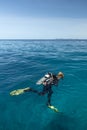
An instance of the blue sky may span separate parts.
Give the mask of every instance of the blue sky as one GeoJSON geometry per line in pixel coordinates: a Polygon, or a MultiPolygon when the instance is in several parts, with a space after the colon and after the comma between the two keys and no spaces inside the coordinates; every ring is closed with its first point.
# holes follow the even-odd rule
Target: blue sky
{"type": "Polygon", "coordinates": [[[68,38],[87,39],[87,0],[0,0],[0,39],[47,39],[64,38],[68,38]]]}

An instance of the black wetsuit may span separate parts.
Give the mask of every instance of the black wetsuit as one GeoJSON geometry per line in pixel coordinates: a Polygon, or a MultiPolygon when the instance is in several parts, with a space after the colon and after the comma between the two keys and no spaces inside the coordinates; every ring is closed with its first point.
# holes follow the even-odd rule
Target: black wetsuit
{"type": "Polygon", "coordinates": [[[24,91],[26,92],[31,91],[36,93],[40,95],[43,95],[47,93],[48,94],[47,98],[48,97],[47,105],[51,105],[51,97],[53,92],[52,89],[52,85],[56,85],[54,86],[58,85],[58,80],[56,76],[57,75],[53,75],[53,74],[43,82],[47,83],[44,85],[43,83],[43,88],[42,92],[38,92],[38,91],[31,88],[32,89],[26,90],[24,91]],[[53,80],[50,79],[54,78],[53,79],[53,80]]]}
{"type": "Polygon", "coordinates": [[[42,95],[47,93],[48,95],[47,96],[48,98],[47,105],[51,105],[51,96],[53,92],[52,89],[52,85],[50,83],[49,85],[43,86],[43,91],[41,93],[42,95]]]}
{"type": "Polygon", "coordinates": [[[46,82],[46,85],[43,85],[43,91],[41,93],[42,95],[48,93],[48,98],[47,105],[51,105],[51,97],[53,92],[52,89],[52,85],[58,85],[58,80],[56,76],[57,75],[52,75],[54,74],[51,75],[53,80],[49,80],[51,79],[51,77],[47,79],[48,80],[44,82],[46,82]]]}

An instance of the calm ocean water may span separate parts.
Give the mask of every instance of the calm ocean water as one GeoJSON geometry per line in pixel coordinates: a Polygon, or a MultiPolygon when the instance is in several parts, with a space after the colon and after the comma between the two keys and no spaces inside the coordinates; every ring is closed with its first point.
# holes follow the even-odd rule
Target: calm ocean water
{"type": "Polygon", "coordinates": [[[0,130],[87,130],[87,41],[85,40],[1,40],[0,43],[0,130]],[[34,93],[27,93],[17,96],[13,96],[13,97],[9,95],[10,91],[20,88],[24,88],[30,86],[40,91],[42,90],[42,86],[37,86],[36,81],[42,77],[46,72],[52,72],[57,74],[61,70],[65,76],[63,81],[60,81],[58,87],[53,87],[54,92],[52,98],[52,104],[58,108],[60,112],[56,113],[46,107],[47,95],[41,97],[34,93]]]}

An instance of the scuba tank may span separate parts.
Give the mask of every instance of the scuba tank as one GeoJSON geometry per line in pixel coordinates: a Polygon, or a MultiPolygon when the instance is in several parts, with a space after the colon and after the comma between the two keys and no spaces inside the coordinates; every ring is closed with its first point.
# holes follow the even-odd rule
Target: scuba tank
{"type": "Polygon", "coordinates": [[[41,85],[45,80],[49,79],[51,75],[50,74],[52,73],[47,73],[46,75],[36,82],[37,85],[41,85]]]}

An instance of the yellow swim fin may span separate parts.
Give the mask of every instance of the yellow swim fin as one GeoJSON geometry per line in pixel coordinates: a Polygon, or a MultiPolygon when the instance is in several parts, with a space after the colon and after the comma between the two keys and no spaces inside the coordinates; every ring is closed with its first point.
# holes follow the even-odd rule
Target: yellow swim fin
{"type": "Polygon", "coordinates": [[[56,107],[49,105],[48,106],[48,107],[56,112],[60,112],[59,111],[56,107]]]}
{"type": "Polygon", "coordinates": [[[16,96],[24,93],[26,91],[24,90],[29,90],[30,88],[31,87],[26,87],[28,88],[14,90],[10,92],[11,97],[12,96],[16,95],[16,96]]]}

